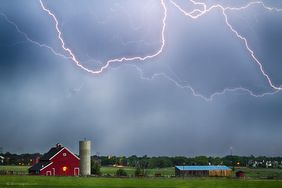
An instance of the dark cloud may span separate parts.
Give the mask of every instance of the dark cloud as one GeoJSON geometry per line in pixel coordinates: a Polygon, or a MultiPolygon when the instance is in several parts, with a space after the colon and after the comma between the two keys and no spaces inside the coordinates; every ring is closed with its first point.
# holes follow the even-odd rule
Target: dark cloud
{"type": "MultiPolygon", "coordinates": [[[[220,92],[225,88],[244,87],[258,94],[272,91],[255,63],[246,51],[243,43],[227,27],[220,11],[216,10],[196,21],[182,16],[170,3],[166,2],[169,16],[167,20],[166,45],[162,55],[148,61],[114,65],[103,74],[94,76],[81,70],[69,60],[56,55],[49,49],[27,41],[22,33],[17,32],[17,28],[6,20],[4,14],[33,40],[53,47],[59,53],[64,54],[57,39],[53,21],[40,7],[39,2],[4,1],[0,3],[2,16],[0,15],[0,121],[0,142],[5,151],[18,152],[44,152],[53,144],[60,142],[77,152],[79,139],[87,138],[93,141],[93,153],[124,155],[224,155],[229,154],[229,148],[233,146],[235,154],[246,155],[282,155],[280,136],[282,132],[281,123],[281,92],[256,98],[243,91],[229,92],[213,97],[212,101],[203,100],[216,92],[220,92]],[[189,86],[204,97],[194,96],[189,86]]],[[[102,2],[90,1],[74,2],[43,1],[58,17],[66,45],[72,49],[84,65],[93,68],[100,67],[106,60],[123,56],[142,55],[157,51],[160,45],[161,21],[163,14],[159,1],[152,0],[142,1],[108,1],[102,2]]],[[[228,12],[230,21],[238,31],[248,38],[252,47],[277,85],[281,83],[280,69],[281,53],[281,13],[268,12],[257,5],[244,11],[228,12]]],[[[274,1],[266,1],[267,5],[274,5],[274,1]]],[[[234,4],[226,2],[226,6],[234,4]]]]}

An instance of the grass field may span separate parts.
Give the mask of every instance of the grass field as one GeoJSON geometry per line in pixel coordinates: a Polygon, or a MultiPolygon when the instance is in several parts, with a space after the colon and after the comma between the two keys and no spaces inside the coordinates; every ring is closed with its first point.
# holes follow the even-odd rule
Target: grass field
{"type": "Polygon", "coordinates": [[[245,172],[246,177],[251,178],[257,178],[255,179],[261,178],[259,179],[266,178],[270,179],[273,178],[278,179],[282,179],[282,169],[272,169],[262,168],[258,169],[248,168],[240,168],[235,170],[241,170],[245,172]]]}
{"type": "MultiPolygon", "coordinates": [[[[174,176],[175,172],[174,168],[172,167],[170,168],[152,169],[145,169],[145,173],[146,175],[152,177],[150,176],[155,176],[156,173],[160,173],[163,176],[174,176]]],[[[102,174],[105,175],[110,174],[108,175],[114,176],[118,168],[114,167],[102,167],[101,170],[102,174]]],[[[133,176],[135,172],[135,168],[128,167],[124,168],[124,169],[128,175],[129,176],[133,176]]]]}
{"type": "MultiPolygon", "coordinates": [[[[244,171],[247,178],[260,179],[270,179],[272,178],[277,179],[282,179],[282,169],[271,169],[261,168],[257,169],[245,168],[236,168],[235,171],[241,170],[244,171]]],[[[172,168],[151,169],[146,169],[145,171],[147,176],[151,177],[155,176],[156,173],[160,173],[162,176],[166,177],[170,177],[175,175],[175,172],[174,167],[170,167],[172,168]]],[[[105,175],[110,174],[108,175],[114,176],[118,168],[112,167],[102,167],[101,170],[102,174],[105,175]]],[[[135,168],[126,167],[128,168],[124,168],[124,169],[127,173],[129,176],[133,176],[135,171],[135,168]]],[[[235,176],[234,174],[233,172],[233,176],[235,176]]]]}
{"type": "MultiPolygon", "coordinates": [[[[153,169],[146,169],[145,171],[147,176],[153,176],[156,174],[154,173],[159,173],[163,176],[173,176],[174,174],[174,169],[172,166],[171,168],[153,169]]],[[[0,171],[10,171],[26,173],[28,172],[28,166],[0,166],[0,171]]],[[[106,175],[115,176],[116,172],[119,169],[116,167],[102,167],[101,169],[102,175],[106,175]]],[[[133,176],[135,171],[135,168],[129,167],[127,167],[123,169],[127,172],[128,176],[133,176]]]]}
{"type": "Polygon", "coordinates": [[[28,172],[28,168],[30,167],[26,166],[0,166],[0,171],[8,171],[23,172],[28,172]]]}
{"type": "MultiPolygon", "coordinates": [[[[24,175],[22,176],[0,176],[0,188],[5,187],[5,188],[14,187],[30,187],[34,188],[39,187],[69,187],[73,188],[84,187],[111,188],[184,188],[282,188],[282,180],[275,180],[278,179],[282,179],[282,169],[255,169],[241,168],[246,174],[247,179],[223,178],[167,178],[174,175],[174,168],[154,169],[147,169],[146,172],[149,177],[145,178],[118,178],[114,177],[115,173],[118,168],[112,167],[102,167],[101,170],[103,175],[107,175],[114,176],[109,178],[95,177],[55,177],[33,176],[24,175]],[[166,178],[153,178],[155,173],[159,173],[166,178]],[[270,179],[269,177],[274,177],[274,179],[270,179]]],[[[21,172],[27,172],[28,166],[0,166],[0,171],[3,170],[21,172]]],[[[133,176],[135,169],[133,168],[125,168],[125,170],[129,176],[133,176]]]]}
{"type": "MultiPolygon", "coordinates": [[[[235,170],[240,170],[244,171],[247,178],[258,179],[272,179],[270,178],[278,179],[282,179],[282,169],[264,169],[266,168],[260,169],[240,168],[239,168],[235,170]]],[[[168,177],[174,176],[174,169],[172,166],[171,168],[153,169],[146,169],[145,171],[147,176],[151,177],[155,176],[156,172],[161,174],[161,176],[168,177]]],[[[28,166],[0,166],[0,171],[11,171],[25,173],[27,174],[28,166]]],[[[116,167],[102,167],[101,170],[103,176],[109,175],[111,176],[115,176],[115,174],[118,168],[116,167]]],[[[135,171],[135,168],[127,167],[123,169],[127,172],[128,176],[133,176],[135,171]]]]}
{"type": "Polygon", "coordinates": [[[109,188],[174,188],[282,188],[282,181],[276,180],[239,180],[235,179],[215,178],[189,178],[185,179],[177,178],[135,178],[97,178],[91,177],[87,178],[75,177],[53,177],[31,176],[0,176],[0,187],[41,187],[51,188],[52,187],[70,187],[74,188],[79,187],[86,187],[109,188]]]}

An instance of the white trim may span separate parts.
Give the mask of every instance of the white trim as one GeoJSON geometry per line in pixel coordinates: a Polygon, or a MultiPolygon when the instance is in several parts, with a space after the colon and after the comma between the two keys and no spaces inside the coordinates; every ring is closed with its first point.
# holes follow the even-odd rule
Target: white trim
{"type": "Polygon", "coordinates": [[[78,157],[72,152],[67,148],[65,146],[65,149],[69,152],[79,160],[81,159],[78,157]]]}
{"type": "Polygon", "coordinates": [[[60,150],[50,158],[48,159],[50,160],[60,153],[64,148],[63,146],[61,150],[60,150]]]}
{"type": "Polygon", "coordinates": [[[80,171],[79,167],[75,167],[74,170],[74,176],[79,176],[80,172],[80,171]],[[76,175],[76,171],[77,169],[77,173],[76,175]]]}
{"type": "Polygon", "coordinates": [[[52,176],[52,172],[50,171],[46,171],[46,176],[52,176]]]}
{"type": "Polygon", "coordinates": [[[40,169],[40,171],[41,171],[46,168],[52,164],[54,163],[52,162],[49,163],[49,164],[40,169]]]}
{"type": "Polygon", "coordinates": [[[52,159],[60,153],[65,149],[79,160],[81,159],[78,157],[67,148],[65,147],[64,147],[54,155],[48,160],[51,160],[52,159]]]}
{"type": "Polygon", "coordinates": [[[52,168],[53,172],[53,176],[55,176],[55,168],[52,168]]]}

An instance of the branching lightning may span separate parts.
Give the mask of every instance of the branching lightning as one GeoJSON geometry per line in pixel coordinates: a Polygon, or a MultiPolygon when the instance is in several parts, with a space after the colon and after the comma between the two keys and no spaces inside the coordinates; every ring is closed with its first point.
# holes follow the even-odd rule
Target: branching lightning
{"type": "Polygon", "coordinates": [[[173,0],[160,0],[160,5],[162,6],[163,12],[162,25],[160,37],[160,46],[158,50],[153,53],[146,56],[123,57],[109,60],[104,63],[99,69],[95,70],[88,68],[81,63],[78,59],[75,54],[70,48],[66,46],[63,36],[62,32],[59,26],[59,22],[55,14],[40,0],[39,1],[40,5],[43,11],[47,13],[50,17],[54,23],[54,27],[56,31],[58,39],[61,45],[62,49],[66,55],[57,52],[51,47],[33,40],[25,33],[12,21],[4,14],[0,13],[0,17],[1,16],[9,23],[14,26],[17,31],[25,37],[27,41],[32,43],[40,47],[44,47],[51,51],[55,55],[69,59],[77,66],[81,69],[89,73],[94,74],[99,74],[103,72],[109,68],[111,64],[116,63],[123,63],[135,61],[139,61],[142,62],[156,57],[162,54],[164,50],[166,43],[165,33],[167,25],[166,20],[167,22],[168,12],[166,3],[171,3],[179,11],[185,16],[191,19],[195,20],[207,14],[215,9],[219,9],[222,13],[227,27],[238,39],[242,41],[244,45],[246,50],[251,57],[254,62],[259,66],[260,71],[263,76],[267,81],[269,86],[275,91],[261,94],[256,94],[250,90],[242,87],[234,88],[226,88],[221,91],[213,93],[210,97],[206,97],[200,94],[195,91],[192,86],[188,85],[182,85],[180,80],[171,78],[171,77],[164,73],[158,73],[154,74],[151,78],[144,77],[142,70],[139,67],[135,66],[140,73],[142,79],[150,80],[160,76],[164,77],[176,85],[177,87],[190,90],[194,96],[199,97],[207,101],[212,101],[216,96],[223,95],[228,92],[234,92],[241,91],[245,92],[254,97],[263,97],[267,95],[271,95],[277,93],[282,90],[282,87],[274,84],[269,76],[264,69],[263,65],[257,57],[255,53],[251,48],[247,39],[236,30],[229,21],[227,11],[238,11],[246,9],[254,5],[261,5],[265,9],[269,11],[275,11],[280,12],[282,9],[267,6],[261,1],[253,1],[243,6],[239,7],[225,7],[219,4],[209,6],[205,3],[192,0],[188,0],[189,2],[198,7],[189,12],[185,11],[182,7],[173,0]]]}
{"type": "Polygon", "coordinates": [[[148,55],[143,57],[139,56],[133,57],[125,57],[114,59],[108,60],[105,64],[104,66],[97,70],[93,70],[89,69],[81,64],[72,51],[72,50],[66,47],[62,35],[62,33],[59,28],[59,24],[58,20],[54,14],[43,4],[42,0],[39,0],[41,5],[42,9],[46,12],[51,16],[55,23],[55,27],[58,35],[57,36],[61,43],[61,45],[64,50],[70,57],[75,64],[82,69],[90,73],[95,74],[100,74],[110,66],[110,64],[115,63],[120,63],[125,62],[138,60],[140,61],[144,61],[155,57],[161,54],[165,45],[165,38],[164,34],[166,26],[167,10],[164,0],[161,0],[161,4],[164,10],[164,14],[162,22],[161,41],[161,46],[159,50],[155,53],[151,55],[148,55]]]}
{"type": "Polygon", "coordinates": [[[177,78],[175,79],[174,79],[163,72],[153,74],[151,77],[146,77],[143,72],[142,69],[137,66],[133,65],[137,70],[140,73],[141,79],[146,80],[151,80],[155,79],[159,77],[163,77],[170,81],[172,83],[179,88],[191,91],[192,95],[196,97],[198,97],[206,101],[206,102],[210,102],[213,101],[214,98],[221,95],[224,95],[229,92],[237,92],[241,91],[248,94],[253,97],[259,98],[264,97],[268,95],[273,95],[279,92],[279,90],[276,90],[272,92],[267,92],[260,94],[256,94],[252,91],[248,89],[242,87],[232,88],[226,88],[221,91],[216,92],[211,95],[208,97],[205,96],[199,93],[190,85],[186,85],[180,84],[181,80],[177,78]]]}
{"type": "Polygon", "coordinates": [[[225,19],[225,22],[228,27],[236,36],[237,37],[244,42],[247,51],[248,51],[252,58],[258,65],[262,74],[267,80],[269,84],[273,89],[278,90],[282,90],[282,87],[274,85],[271,79],[264,69],[262,63],[259,61],[254,52],[250,47],[247,39],[243,36],[236,30],[234,28],[230,23],[228,20],[228,17],[226,11],[229,10],[241,10],[246,9],[252,5],[259,4],[260,4],[266,9],[272,11],[282,11],[282,9],[279,9],[266,6],[264,3],[259,1],[251,2],[244,6],[240,7],[223,7],[223,6],[219,4],[213,5],[211,7],[207,8],[206,4],[202,3],[199,3],[192,0],[189,0],[195,5],[202,5],[204,10],[199,10],[198,8],[196,12],[199,14],[194,15],[195,11],[194,9],[192,12],[187,12],[176,3],[172,0],[169,1],[181,12],[186,16],[187,16],[193,19],[196,19],[206,14],[216,8],[222,9],[222,13],[225,19]]]}
{"type": "Polygon", "coordinates": [[[19,28],[17,24],[8,18],[4,13],[0,13],[0,17],[1,16],[10,24],[16,29],[18,33],[19,33],[29,42],[40,47],[46,48],[51,51],[54,55],[59,56],[66,59],[68,59],[70,58],[66,56],[58,52],[57,52],[51,47],[46,44],[40,43],[32,39],[24,32],[19,28]]]}

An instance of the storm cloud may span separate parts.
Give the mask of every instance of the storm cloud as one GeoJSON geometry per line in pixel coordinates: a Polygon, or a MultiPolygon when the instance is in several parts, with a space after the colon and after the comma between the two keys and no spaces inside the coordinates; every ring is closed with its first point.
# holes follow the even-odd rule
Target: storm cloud
{"type": "MultiPolygon", "coordinates": [[[[53,20],[41,8],[38,0],[24,1],[0,1],[0,146],[6,151],[19,153],[28,152],[45,152],[51,146],[58,142],[77,152],[79,140],[86,138],[93,141],[93,154],[112,155],[224,155],[229,154],[229,148],[233,147],[233,153],[240,155],[282,155],[281,135],[282,131],[282,93],[273,90],[246,49],[245,45],[227,26],[221,10],[216,8],[197,20],[186,17],[168,1],[164,0],[168,13],[165,32],[166,41],[162,54],[149,60],[113,64],[103,74],[93,75],[82,70],[69,59],[56,55],[48,48],[36,45],[33,41],[50,46],[57,52],[66,56],[58,39],[53,20]],[[256,97],[243,90],[230,91],[237,87],[249,89],[256,97]],[[227,88],[231,89],[223,94],[213,95],[222,92],[227,88]]],[[[122,1],[109,0],[105,1],[59,1],[50,0],[42,2],[57,16],[67,46],[72,50],[83,65],[91,69],[98,69],[109,59],[124,57],[143,56],[157,52],[161,44],[162,21],[164,14],[160,1],[156,0],[134,1],[130,0],[122,1]]],[[[282,68],[282,12],[266,10],[260,3],[243,10],[226,11],[229,21],[236,30],[248,39],[249,45],[254,51],[276,86],[282,85],[282,78],[280,72],[282,68]]],[[[209,5],[220,3],[224,6],[243,6],[249,1],[207,1],[209,5]]],[[[264,2],[266,6],[282,8],[282,4],[271,0],[264,2]]],[[[189,11],[195,7],[187,1],[177,1],[189,11]]]]}

